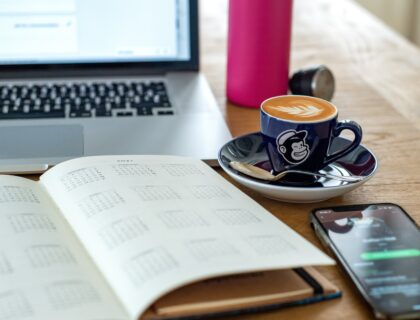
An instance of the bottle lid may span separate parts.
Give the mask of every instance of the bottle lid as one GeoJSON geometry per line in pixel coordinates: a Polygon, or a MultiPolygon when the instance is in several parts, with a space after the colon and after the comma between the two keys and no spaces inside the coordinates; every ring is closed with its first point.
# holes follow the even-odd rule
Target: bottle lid
{"type": "Polygon", "coordinates": [[[299,70],[293,74],[292,78],[289,81],[289,86],[292,93],[296,95],[306,95],[321,98],[328,101],[332,99],[334,93],[335,87],[335,80],[331,70],[324,65],[316,66],[299,70]]]}

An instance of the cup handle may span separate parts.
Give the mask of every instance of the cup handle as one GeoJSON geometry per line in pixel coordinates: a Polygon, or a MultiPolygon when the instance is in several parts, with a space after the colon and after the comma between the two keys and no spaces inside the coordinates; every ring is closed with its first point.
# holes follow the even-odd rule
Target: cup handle
{"type": "MultiPolygon", "coordinates": [[[[358,147],[361,142],[362,138],[362,129],[360,125],[354,121],[350,120],[344,120],[337,123],[332,134],[333,138],[339,136],[343,130],[351,130],[354,134],[354,139],[348,147],[344,149],[327,156],[324,161],[324,166],[346,155],[358,147]]],[[[333,140],[331,138],[330,145],[333,140]]]]}

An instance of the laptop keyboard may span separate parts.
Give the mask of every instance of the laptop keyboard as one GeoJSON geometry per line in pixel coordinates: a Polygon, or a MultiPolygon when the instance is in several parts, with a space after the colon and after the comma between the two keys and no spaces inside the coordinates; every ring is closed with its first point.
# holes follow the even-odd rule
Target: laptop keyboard
{"type": "Polygon", "coordinates": [[[174,111],[169,100],[165,84],[161,82],[98,82],[96,83],[86,83],[35,85],[0,86],[0,120],[5,119],[63,118],[118,117],[149,116],[154,115],[173,115],[174,111]]]}

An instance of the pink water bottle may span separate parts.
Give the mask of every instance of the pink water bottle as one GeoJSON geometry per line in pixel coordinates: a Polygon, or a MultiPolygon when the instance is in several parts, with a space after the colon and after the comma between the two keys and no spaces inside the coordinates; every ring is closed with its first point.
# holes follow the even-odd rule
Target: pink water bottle
{"type": "Polygon", "coordinates": [[[227,96],[230,101],[241,106],[252,107],[259,107],[262,101],[270,97],[286,94],[288,87],[289,60],[291,36],[292,0],[229,0],[229,28],[228,51],[227,82],[227,96]]]}

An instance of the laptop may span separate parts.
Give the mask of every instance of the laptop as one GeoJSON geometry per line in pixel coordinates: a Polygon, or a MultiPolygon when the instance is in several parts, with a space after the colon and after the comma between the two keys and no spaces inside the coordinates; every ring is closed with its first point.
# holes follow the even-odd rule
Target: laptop
{"type": "Polygon", "coordinates": [[[231,136],[205,78],[199,71],[198,10],[197,0],[59,0],[1,0],[0,5],[0,172],[39,172],[64,160],[82,156],[113,154],[160,154],[188,156],[210,161],[216,159],[218,150],[231,136]]]}

